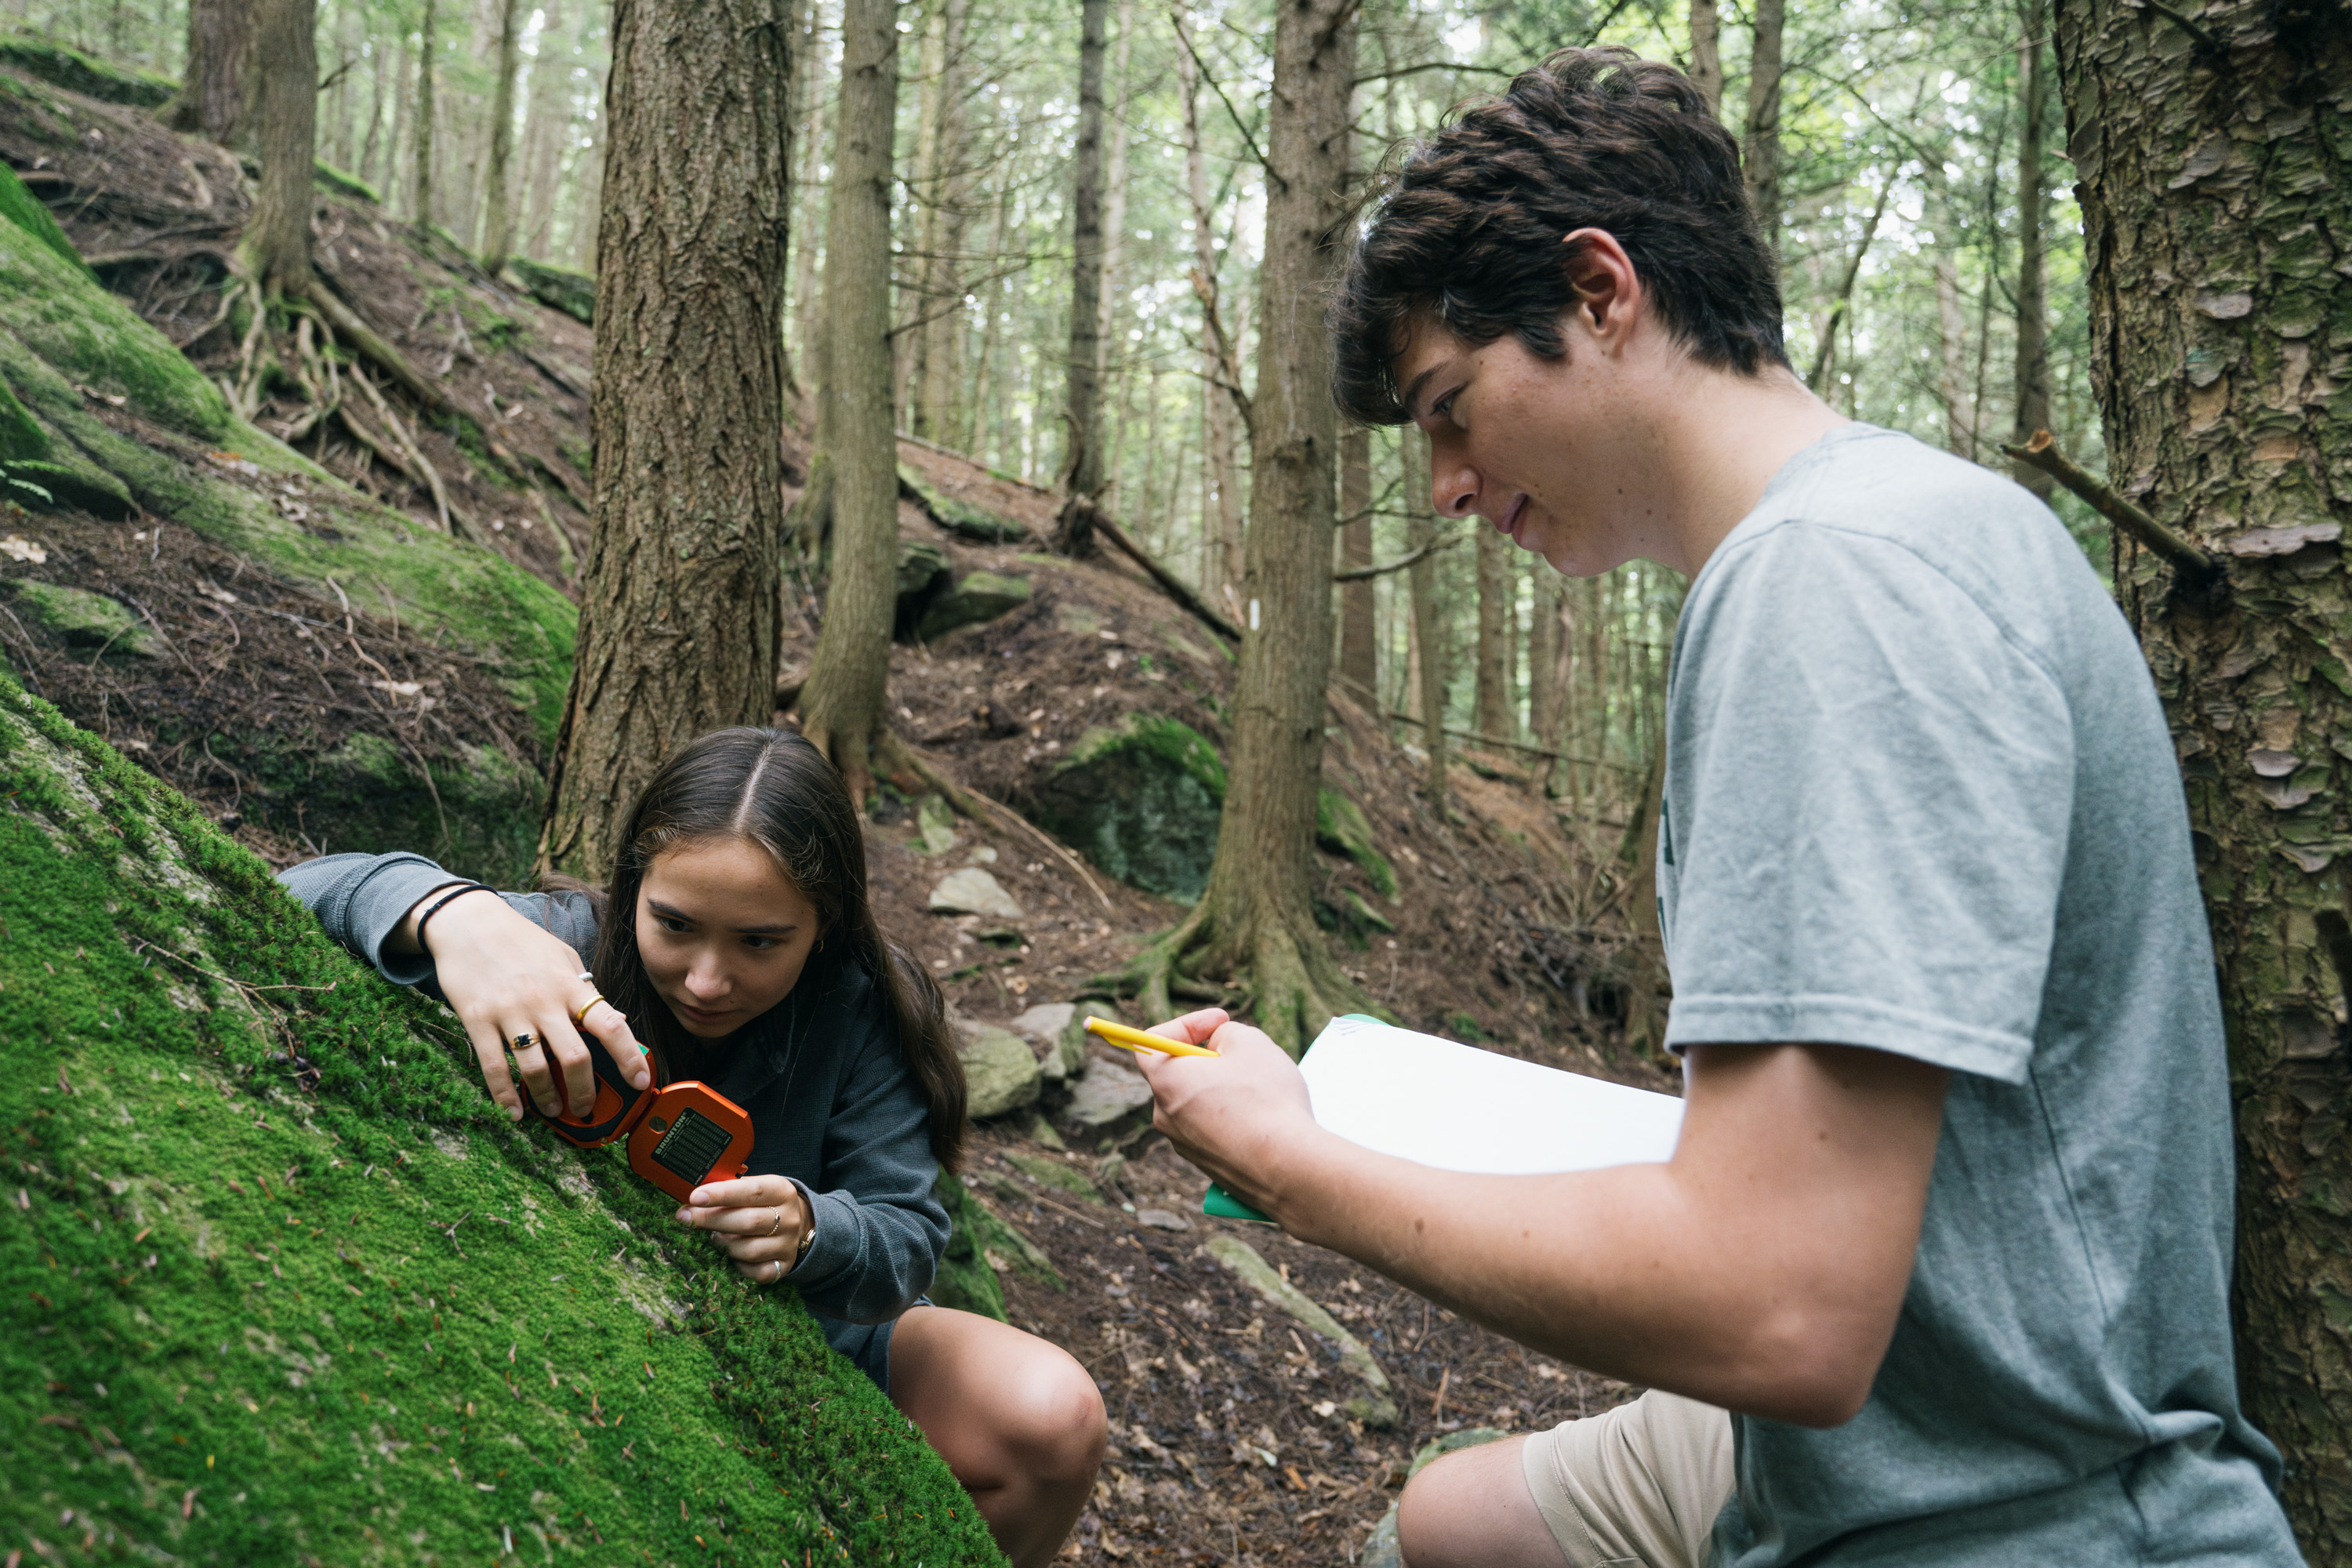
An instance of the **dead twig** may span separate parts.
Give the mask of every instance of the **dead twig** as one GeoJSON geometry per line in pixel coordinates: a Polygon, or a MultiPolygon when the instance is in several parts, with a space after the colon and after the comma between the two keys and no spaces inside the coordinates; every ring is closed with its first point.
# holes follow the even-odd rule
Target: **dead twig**
{"type": "Polygon", "coordinates": [[[1236,643],[1242,638],[1240,629],[1207,604],[1196,593],[1155,559],[1110,514],[1096,509],[1094,521],[1101,534],[1139,566],[1169,596],[1220,637],[1236,643]]]}
{"type": "Polygon", "coordinates": [[[2002,444],[2001,450],[2011,458],[2044,472],[2198,584],[2210,584],[2222,574],[2217,558],[2192,543],[2104,482],[2076,466],[2057,449],[2049,430],[2038,428],[2024,445],[2002,444]]]}
{"type": "Polygon", "coordinates": [[[1332,582],[1339,584],[1370,580],[1408,568],[1432,554],[1458,542],[1460,533],[1439,538],[1393,561],[1333,573],[1332,582]]]}

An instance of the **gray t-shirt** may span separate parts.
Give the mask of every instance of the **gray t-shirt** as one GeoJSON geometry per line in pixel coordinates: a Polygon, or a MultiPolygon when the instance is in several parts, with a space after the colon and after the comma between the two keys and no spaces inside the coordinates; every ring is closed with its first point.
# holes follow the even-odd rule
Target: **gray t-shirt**
{"type": "Polygon", "coordinates": [[[1675,994],[1668,1044],[1826,1042],[1889,1050],[1953,1070],[1915,1268],[1890,1347],[1862,1413],[1832,1431],[1736,1416],[1738,1488],[1717,1525],[1716,1561],[1746,1568],[1790,1563],[2292,1563],[2301,1561],[2273,1492],[2279,1456],[2239,1412],[2227,1305],[2231,1251],[2232,1147],[2221,1020],[2176,759],[2139,648],[2077,547],[2047,509],[2008,480],[1886,430],[1853,425],[1791,458],[1693,582],[1675,640],[1657,885],[1675,994]]]}

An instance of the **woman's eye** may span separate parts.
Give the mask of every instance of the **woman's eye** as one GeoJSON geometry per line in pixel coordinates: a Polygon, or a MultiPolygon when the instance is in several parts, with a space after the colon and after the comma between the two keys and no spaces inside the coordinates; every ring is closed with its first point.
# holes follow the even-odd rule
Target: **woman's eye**
{"type": "Polygon", "coordinates": [[[686,921],[668,916],[656,916],[658,922],[664,931],[673,934],[686,934],[690,929],[686,921]]]}
{"type": "Polygon", "coordinates": [[[770,936],[754,935],[744,938],[746,946],[752,952],[765,952],[778,945],[777,939],[770,936]]]}

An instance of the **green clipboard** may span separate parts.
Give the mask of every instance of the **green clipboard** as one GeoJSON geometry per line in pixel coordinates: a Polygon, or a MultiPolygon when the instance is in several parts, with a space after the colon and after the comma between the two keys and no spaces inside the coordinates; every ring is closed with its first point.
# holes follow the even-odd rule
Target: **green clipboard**
{"type": "MultiPolygon", "coordinates": [[[[1210,1216],[1269,1224],[1275,1223],[1271,1216],[1236,1198],[1219,1184],[1213,1182],[1204,1196],[1202,1212],[1210,1216]]],[[[1379,1023],[1383,1021],[1362,1014],[1343,1016],[1365,1023],[1379,1023]]]]}

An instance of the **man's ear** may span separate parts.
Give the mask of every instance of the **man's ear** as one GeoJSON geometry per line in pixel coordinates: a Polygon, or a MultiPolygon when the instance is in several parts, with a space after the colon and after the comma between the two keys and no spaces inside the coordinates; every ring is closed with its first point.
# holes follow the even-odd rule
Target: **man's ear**
{"type": "Polygon", "coordinates": [[[1569,233],[1561,241],[1567,251],[1563,264],[1574,299],[1572,310],[1597,339],[1622,342],[1630,331],[1641,306],[1643,290],[1639,273],[1614,236],[1601,228],[1586,227],[1569,233]]]}

